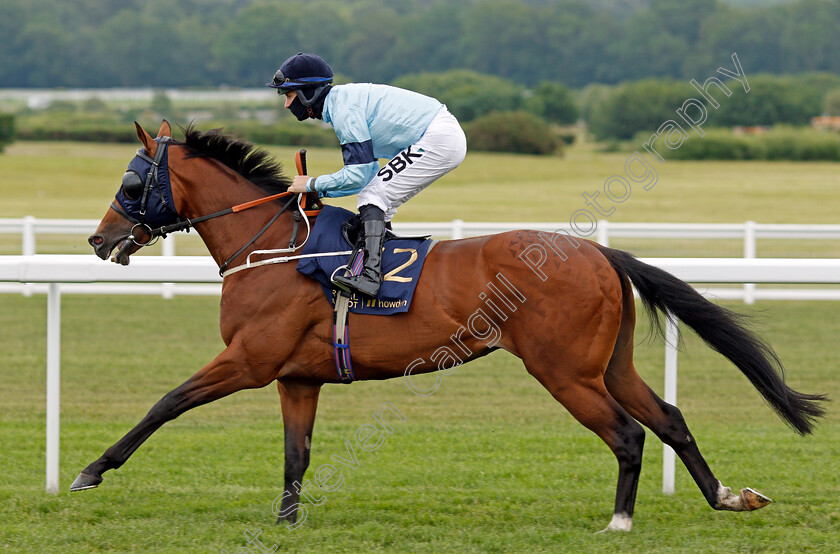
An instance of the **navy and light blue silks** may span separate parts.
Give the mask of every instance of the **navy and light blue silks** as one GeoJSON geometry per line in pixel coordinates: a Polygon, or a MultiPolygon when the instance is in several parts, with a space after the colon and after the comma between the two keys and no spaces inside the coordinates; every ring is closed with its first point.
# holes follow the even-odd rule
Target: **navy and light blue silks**
{"type": "Polygon", "coordinates": [[[344,167],[336,173],[319,176],[309,184],[322,196],[338,197],[356,194],[371,181],[380,169],[377,159],[392,159],[400,152],[420,139],[443,105],[436,99],[414,92],[385,85],[365,83],[353,83],[334,86],[326,96],[322,114],[323,120],[334,128],[342,148],[344,167]]]}
{"type": "MultiPolygon", "coordinates": [[[[390,239],[385,242],[382,267],[383,281],[376,299],[371,299],[355,294],[351,297],[350,311],[354,313],[382,315],[388,315],[408,311],[427,253],[433,241],[429,239],[390,239]]],[[[340,252],[352,249],[341,232],[342,224],[356,214],[345,209],[327,205],[321,211],[316,219],[302,254],[309,254],[325,252],[340,252]]],[[[330,278],[336,269],[347,264],[349,255],[329,256],[300,259],[297,266],[299,272],[318,281],[321,285],[329,301],[334,305],[334,294],[330,278]]]]}

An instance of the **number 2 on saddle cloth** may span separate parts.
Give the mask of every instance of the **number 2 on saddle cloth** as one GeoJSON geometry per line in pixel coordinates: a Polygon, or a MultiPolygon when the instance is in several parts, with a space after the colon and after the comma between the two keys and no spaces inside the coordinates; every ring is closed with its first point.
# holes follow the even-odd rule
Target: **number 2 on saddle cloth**
{"type": "Polygon", "coordinates": [[[408,311],[426,256],[435,242],[427,237],[400,237],[389,232],[384,245],[382,272],[384,276],[380,291],[375,299],[340,290],[332,284],[331,279],[334,272],[347,270],[356,272],[361,271],[363,252],[356,251],[349,262],[345,252],[355,244],[353,229],[345,234],[342,230],[345,223],[352,220],[356,214],[342,208],[327,205],[319,212],[302,255],[329,252],[337,252],[335,256],[303,257],[298,262],[297,271],[316,280],[321,284],[327,298],[334,306],[334,341],[337,371],[342,382],[351,382],[353,378],[349,351],[347,317],[348,312],[373,315],[389,315],[408,311]]]}

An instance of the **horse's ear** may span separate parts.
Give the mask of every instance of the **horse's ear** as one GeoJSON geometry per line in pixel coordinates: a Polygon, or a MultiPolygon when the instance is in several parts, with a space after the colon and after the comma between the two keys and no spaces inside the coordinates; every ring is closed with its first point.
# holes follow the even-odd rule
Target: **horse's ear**
{"type": "Polygon", "coordinates": [[[167,137],[171,137],[172,135],[171,127],[168,121],[164,119],[162,122],[160,129],[157,136],[158,138],[166,136],[167,137]]]}
{"type": "Polygon", "coordinates": [[[138,138],[143,145],[146,151],[149,155],[153,155],[156,150],[157,143],[154,140],[140,125],[137,121],[134,122],[138,138]]]}

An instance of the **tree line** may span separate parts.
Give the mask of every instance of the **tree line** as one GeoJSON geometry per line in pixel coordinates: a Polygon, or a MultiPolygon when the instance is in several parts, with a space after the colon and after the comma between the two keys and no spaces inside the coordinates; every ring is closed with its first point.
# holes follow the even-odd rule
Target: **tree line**
{"type": "Polygon", "coordinates": [[[403,0],[397,3],[384,0],[180,0],[4,0],[0,28],[0,87],[107,87],[262,86],[285,58],[301,50],[319,53],[330,62],[343,81],[392,82],[402,75],[464,69],[501,77],[529,87],[548,80],[577,88],[593,83],[612,84],[654,77],[686,79],[713,71],[736,51],[748,72],[780,74],[820,71],[840,73],[840,2],[829,0],[766,1],[758,6],[739,0],[526,0],[403,0]]]}

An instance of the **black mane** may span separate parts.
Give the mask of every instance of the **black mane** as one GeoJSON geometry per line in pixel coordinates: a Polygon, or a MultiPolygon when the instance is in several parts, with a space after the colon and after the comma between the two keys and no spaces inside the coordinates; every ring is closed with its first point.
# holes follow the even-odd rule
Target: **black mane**
{"type": "Polygon", "coordinates": [[[275,194],[286,191],[291,184],[291,180],[283,172],[282,164],[271,156],[268,152],[247,141],[223,134],[221,129],[215,129],[205,132],[200,131],[191,124],[183,130],[186,139],[182,144],[190,150],[188,157],[210,157],[222,163],[268,193],[275,194]]]}

